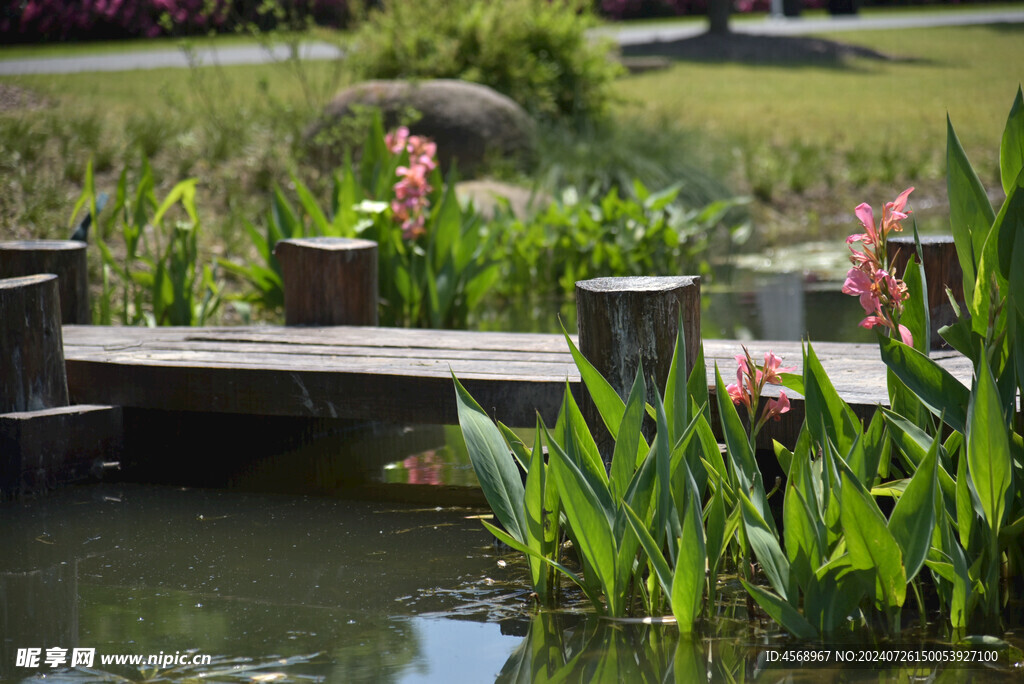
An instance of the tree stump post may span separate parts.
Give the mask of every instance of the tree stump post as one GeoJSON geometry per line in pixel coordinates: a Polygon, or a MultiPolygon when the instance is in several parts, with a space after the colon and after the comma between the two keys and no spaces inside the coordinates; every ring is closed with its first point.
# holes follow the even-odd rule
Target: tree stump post
{"type": "MultiPolygon", "coordinates": [[[[955,322],[956,318],[946,292],[947,286],[951,290],[959,306],[964,307],[963,275],[952,236],[920,236],[927,288],[927,301],[929,309],[931,325],[931,348],[936,349],[944,347],[946,342],[937,334],[940,328],[955,322]]],[[[913,236],[900,236],[887,238],[887,253],[895,275],[901,278],[911,258],[917,255],[913,236]]]]}
{"type": "MultiPolygon", "coordinates": [[[[701,342],[700,323],[700,278],[696,276],[677,276],[673,277],[641,277],[599,278],[576,283],[579,347],[582,353],[609,382],[623,400],[627,400],[639,363],[643,364],[645,380],[655,377],[658,391],[663,393],[675,343],[678,321],[682,317],[686,350],[686,371],[688,375],[694,366],[701,342]]],[[[614,444],[586,390],[580,400],[581,410],[592,430],[606,464],[610,463],[614,444]]],[[[653,401],[653,387],[648,386],[648,402],[653,401]]],[[[652,425],[647,425],[645,431],[650,438],[652,425]]]]}
{"type": "Polygon", "coordinates": [[[68,405],[69,400],[63,349],[57,276],[50,274],[39,274],[18,278],[0,279],[0,413],[37,410],[68,405]]]}
{"type": "Polygon", "coordinates": [[[367,240],[343,238],[316,237],[283,240],[277,243],[274,252],[281,265],[284,284],[285,311],[286,325],[349,325],[376,326],[378,322],[378,266],[377,243],[367,240]]]}
{"type": "Polygon", "coordinates": [[[31,240],[0,242],[0,278],[12,278],[47,273],[57,274],[60,299],[61,321],[65,324],[91,324],[88,288],[87,265],[87,243],[75,240],[31,240]]]}

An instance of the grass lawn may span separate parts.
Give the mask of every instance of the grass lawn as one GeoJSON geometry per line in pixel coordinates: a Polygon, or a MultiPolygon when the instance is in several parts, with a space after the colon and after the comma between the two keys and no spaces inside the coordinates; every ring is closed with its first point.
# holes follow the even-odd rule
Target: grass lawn
{"type": "MultiPolygon", "coordinates": [[[[913,204],[922,220],[944,203],[945,112],[950,115],[987,188],[997,189],[998,143],[1007,109],[1024,75],[1024,25],[836,33],[825,38],[872,49],[896,59],[851,58],[828,65],[811,62],[776,64],[679,60],[666,69],[623,78],[616,87],[623,101],[616,115],[631,126],[650,126],[643,134],[662,145],[662,159],[690,158],[710,175],[726,179],[736,193],[752,195],[754,222],[762,244],[840,236],[851,230],[852,208],[863,200],[879,206],[910,184],[918,187],[913,204]]],[[[207,232],[215,236],[208,249],[231,254],[244,247],[242,220],[259,222],[274,182],[287,183],[290,170],[315,187],[326,171],[309,162],[302,140],[303,129],[347,77],[338,63],[293,64],[0,78],[0,87],[35,94],[20,104],[0,108],[0,234],[4,237],[64,237],[87,160],[93,159],[101,189],[112,189],[120,170],[147,154],[164,188],[191,175],[201,179],[199,206],[207,232]]],[[[167,41],[148,41],[147,45],[166,47],[167,41]]]]}
{"type": "Polygon", "coordinates": [[[682,126],[704,130],[714,158],[725,165],[735,184],[759,198],[764,220],[795,221],[811,231],[826,230],[837,212],[847,221],[860,200],[879,205],[911,184],[921,189],[914,197],[920,209],[944,203],[946,120],[947,112],[987,188],[998,188],[998,146],[1009,105],[1024,76],[1024,25],[1009,25],[840,33],[821,37],[868,48],[895,58],[891,60],[856,57],[835,65],[729,63],[678,61],[670,68],[622,80],[619,90],[624,98],[654,116],[672,115],[682,126]]]}

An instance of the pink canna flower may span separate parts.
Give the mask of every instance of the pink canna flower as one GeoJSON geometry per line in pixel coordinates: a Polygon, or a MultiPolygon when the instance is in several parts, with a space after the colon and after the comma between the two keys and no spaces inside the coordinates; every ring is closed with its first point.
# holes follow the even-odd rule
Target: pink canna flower
{"type": "Polygon", "coordinates": [[[768,400],[761,422],[766,422],[769,420],[780,421],[782,414],[789,412],[790,408],[790,402],[784,391],[780,391],[780,395],[778,399],[768,400]]]}
{"type": "Polygon", "coordinates": [[[794,371],[797,367],[781,367],[782,362],[781,358],[779,358],[770,351],[765,354],[764,375],[765,382],[776,385],[781,385],[782,383],[779,373],[788,373],[794,371]]]}
{"type": "Polygon", "coordinates": [[[743,389],[741,385],[737,383],[732,383],[726,386],[726,389],[733,403],[737,405],[748,405],[748,398],[747,394],[743,389]]]}

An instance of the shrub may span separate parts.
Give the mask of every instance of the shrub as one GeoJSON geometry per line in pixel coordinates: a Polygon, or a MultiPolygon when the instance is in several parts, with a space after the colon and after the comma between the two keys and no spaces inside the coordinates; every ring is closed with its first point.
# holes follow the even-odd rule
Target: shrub
{"type": "Polygon", "coordinates": [[[479,0],[391,0],[380,9],[371,11],[357,33],[349,60],[357,78],[413,79],[454,78],[484,84],[512,98],[533,114],[549,117],[588,118],[603,113],[611,98],[610,85],[620,68],[609,58],[607,46],[589,40],[585,32],[592,24],[592,16],[581,0],[509,0],[498,4],[479,0]]]}

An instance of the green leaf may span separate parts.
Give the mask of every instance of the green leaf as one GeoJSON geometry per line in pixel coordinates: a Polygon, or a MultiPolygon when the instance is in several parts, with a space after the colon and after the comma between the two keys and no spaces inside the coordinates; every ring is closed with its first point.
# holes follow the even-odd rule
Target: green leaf
{"type": "Polygon", "coordinates": [[[741,582],[749,594],[768,615],[789,632],[799,639],[808,640],[818,639],[818,632],[789,602],[765,589],[741,579],[741,582]]]}
{"type": "Polygon", "coordinates": [[[525,492],[521,477],[508,446],[497,427],[453,374],[459,420],[470,458],[484,494],[496,517],[514,538],[525,543],[528,535],[523,507],[525,492]]]}
{"type": "Polygon", "coordinates": [[[1000,164],[1001,178],[1005,195],[1010,196],[1011,188],[1024,167],[1024,99],[1020,85],[1004,127],[1000,150],[1000,164]]]}
{"type": "Polygon", "coordinates": [[[920,239],[915,221],[914,228],[914,235],[916,252],[908,261],[902,279],[906,285],[909,297],[904,303],[904,310],[899,320],[900,324],[905,325],[912,335],[914,348],[926,354],[930,348],[931,343],[930,338],[931,330],[928,296],[928,288],[921,250],[920,239]]]}
{"type": "Polygon", "coordinates": [[[638,464],[638,448],[640,447],[642,422],[644,417],[645,393],[646,389],[642,373],[642,362],[638,367],[619,429],[614,448],[610,472],[610,488],[614,499],[622,498],[638,464]]]}
{"type": "Polygon", "coordinates": [[[976,277],[983,248],[995,215],[983,186],[968,159],[947,115],[947,189],[950,206],[950,220],[957,252],[964,275],[964,286],[965,300],[969,302],[973,300],[976,277]]]}
{"type": "Polygon", "coordinates": [[[907,582],[912,581],[924,563],[929,550],[936,519],[936,499],[938,491],[938,438],[936,438],[923,461],[918,468],[893,510],[888,523],[888,528],[902,551],[903,560],[907,582]]]}
{"type": "Polygon", "coordinates": [[[1018,312],[1024,314],[1024,276],[1022,272],[1024,268],[1024,169],[1022,169],[1008,191],[1007,196],[993,225],[993,234],[998,242],[997,250],[1000,275],[1009,282],[1011,298],[1016,305],[1018,312]]]}
{"type": "Polygon", "coordinates": [[[901,342],[879,335],[881,358],[886,364],[909,389],[916,394],[932,413],[944,419],[955,431],[966,432],[967,408],[970,392],[963,384],[935,362],[923,354],[901,342]]]}
{"type": "Polygon", "coordinates": [[[852,568],[873,571],[882,602],[887,609],[894,609],[902,606],[905,600],[907,581],[900,548],[892,534],[887,527],[885,519],[874,502],[844,472],[841,476],[842,487],[841,496],[840,517],[852,568]]]}
{"type": "Polygon", "coordinates": [[[844,454],[848,453],[860,434],[860,424],[850,408],[840,397],[814,351],[812,345],[808,343],[804,353],[804,373],[805,405],[808,427],[817,442],[822,443],[829,439],[844,454]],[[819,434],[822,427],[825,434],[819,434]]]}
{"type": "Polygon", "coordinates": [[[621,398],[595,367],[585,358],[573,342],[563,326],[563,333],[584,384],[613,439],[617,439],[617,432],[625,410],[625,404],[621,398]]]}
{"type": "Polygon", "coordinates": [[[739,494],[741,505],[741,514],[749,543],[775,591],[788,600],[791,593],[790,586],[790,565],[773,531],[742,490],[739,494]]]}
{"type": "Polygon", "coordinates": [[[706,550],[705,537],[698,495],[692,477],[687,473],[689,494],[685,506],[680,543],[671,590],[672,607],[681,631],[685,633],[690,630],[700,616],[705,584],[705,573],[708,561],[706,550]]]}
{"type": "MultiPolygon", "coordinates": [[[[620,609],[623,598],[619,595],[615,580],[616,543],[612,533],[613,513],[606,506],[605,496],[597,492],[572,457],[563,450],[563,446],[556,443],[545,429],[545,437],[549,445],[549,466],[556,479],[562,504],[578,545],[578,551],[585,560],[588,568],[594,572],[608,604],[608,610],[611,615],[621,615],[620,609]]],[[[575,439],[568,439],[569,449],[575,448],[575,439]]]]}
{"type": "MultiPolygon", "coordinates": [[[[526,539],[526,545],[542,556],[553,556],[548,539],[547,530],[554,524],[550,511],[545,510],[546,466],[544,462],[541,443],[536,441],[531,452],[524,490],[524,504],[526,539]]],[[[530,559],[531,578],[532,584],[542,603],[546,603],[548,598],[547,568],[532,555],[530,559]]],[[[536,431],[539,437],[541,431],[540,420],[538,415],[536,431]]]]}
{"type": "Polygon", "coordinates": [[[666,413],[669,423],[669,442],[673,444],[677,441],[690,420],[690,411],[688,402],[685,336],[683,326],[682,314],[680,312],[678,319],[676,340],[668,374],[666,379],[664,403],[666,413]]]}
{"type": "Polygon", "coordinates": [[[1004,418],[995,381],[992,376],[986,357],[982,355],[973,388],[968,416],[967,445],[967,460],[971,480],[974,484],[987,521],[996,536],[1006,514],[1007,496],[1012,480],[1012,461],[1010,453],[1007,423],[1004,418]]]}
{"type": "Polygon", "coordinates": [[[791,572],[801,587],[807,587],[812,581],[814,570],[821,565],[823,554],[823,531],[819,534],[818,526],[813,517],[808,502],[793,483],[788,482],[783,505],[783,525],[787,558],[790,564],[791,572]]]}

